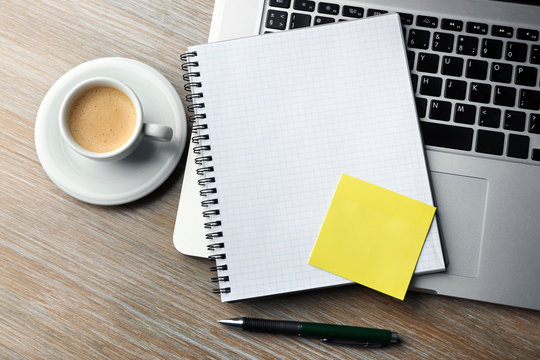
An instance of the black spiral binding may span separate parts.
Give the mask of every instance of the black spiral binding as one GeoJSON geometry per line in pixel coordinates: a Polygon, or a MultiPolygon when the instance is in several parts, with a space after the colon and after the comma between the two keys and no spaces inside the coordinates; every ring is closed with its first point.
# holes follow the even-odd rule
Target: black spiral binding
{"type": "Polygon", "coordinates": [[[212,156],[208,153],[211,151],[210,140],[210,136],[207,132],[208,128],[204,111],[204,96],[202,90],[202,83],[199,81],[200,73],[196,70],[199,65],[196,52],[187,52],[179,56],[182,63],[181,68],[186,73],[182,76],[185,83],[184,88],[188,93],[186,100],[189,104],[186,109],[193,114],[188,116],[188,120],[193,123],[192,130],[193,134],[191,140],[195,145],[193,148],[194,153],[198,155],[194,161],[198,165],[197,174],[201,177],[197,182],[202,188],[199,194],[205,198],[200,204],[206,209],[202,213],[204,217],[209,219],[204,225],[208,232],[205,238],[211,242],[206,248],[216,253],[209,256],[209,259],[216,260],[216,265],[209,269],[214,272],[220,272],[218,276],[211,278],[211,282],[222,284],[217,288],[212,290],[213,293],[230,293],[231,288],[222,285],[229,281],[229,276],[222,273],[228,269],[227,265],[222,262],[227,258],[224,251],[225,244],[219,240],[223,237],[223,232],[220,230],[222,221],[218,218],[220,214],[218,207],[217,190],[214,186],[215,178],[211,176],[214,170],[212,163],[212,156]]]}

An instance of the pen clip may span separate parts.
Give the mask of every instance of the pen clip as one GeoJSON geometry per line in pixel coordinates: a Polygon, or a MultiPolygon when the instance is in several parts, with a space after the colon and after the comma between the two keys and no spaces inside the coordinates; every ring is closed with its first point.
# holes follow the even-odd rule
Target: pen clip
{"type": "Polygon", "coordinates": [[[383,343],[374,343],[358,341],[347,339],[334,339],[325,338],[321,339],[321,341],[327,344],[343,345],[360,347],[365,348],[376,348],[383,347],[383,343]]]}

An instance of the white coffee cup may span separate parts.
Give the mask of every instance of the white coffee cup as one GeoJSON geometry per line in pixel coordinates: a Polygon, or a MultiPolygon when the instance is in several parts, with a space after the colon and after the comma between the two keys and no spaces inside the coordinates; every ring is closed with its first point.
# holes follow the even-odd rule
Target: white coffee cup
{"type": "MultiPolygon", "coordinates": [[[[135,150],[144,136],[157,141],[167,142],[172,139],[173,129],[164,125],[143,122],[143,110],[139,99],[131,88],[122,82],[112,78],[104,77],[96,77],[81,82],[72,88],[64,98],[60,108],[59,121],[59,126],[62,137],[72,150],[90,159],[104,161],[114,161],[119,160],[127,156],[135,150]],[[108,88],[116,89],[126,96],[133,106],[135,120],[131,119],[133,114],[132,108],[130,108],[127,125],[134,130],[129,134],[122,127],[124,141],[115,148],[105,151],[98,151],[91,149],[92,145],[85,147],[75,139],[70,128],[70,114],[75,102],[80,102],[83,97],[91,91],[108,91],[117,100],[122,100],[122,104],[129,107],[123,96],[108,88]]],[[[111,128],[111,133],[120,133],[120,126],[117,130],[112,124],[118,124],[112,115],[111,128]]],[[[105,118],[110,117],[107,113],[108,109],[104,107],[102,111],[98,111],[99,117],[103,114],[105,118]]],[[[89,115],[84,115],[84,119],[89,123],[95,120],[89,115]]],[[[87,101],[84,105],[78,104],[76,106],[90,107],[91,102],[87,101]]],[[[80,110],[79,114],[86,114],[86,110],[80,110]]],[[[89,131],[87,138],[91,138],[93,134],[89,131]]],[[[81,126],[80,129],[88,129],[88,126],[81,126]]],[[[99,125],[105,125],[106,121],[101,121],[99,125]]],[[[88,113],[94,114],[90,109],[88,113]]],[[[103,136],[100,141],[105,141],[103,136]]]]}

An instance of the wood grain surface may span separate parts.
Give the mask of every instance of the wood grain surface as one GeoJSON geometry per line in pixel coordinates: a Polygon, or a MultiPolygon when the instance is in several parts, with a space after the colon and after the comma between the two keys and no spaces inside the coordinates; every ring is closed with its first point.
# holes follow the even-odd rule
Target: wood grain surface
{"type": "Polygon", "coordinates": [[[0,197],[0,358],[5,359],[169,359],[336,359],[369,358],[394,359],[498,359],[540,359],[540,312],[434,295],[410,292],[403,303],[360,286],[349,286],[226,304],[210,293],[208,260],[184,256],[174,249],[172,237],[185,158],[167,181],[156,191],[142,199],[126,205],[110,207],[94,206],[78,201],[59,190],[47,176],[39,163],[34,144],[34,123],[41,100],[57,79],[74,66],[95,58],[119,56],[140,60],[158,69],[173,85],[181,96],[185,95],[178,57],[189,45],[206,42],[213,6],[213,1],[179,0],[174,1],[124,0],[45,1],[1,0],[0,5],[0,197]],[[316,340],[242,332],[220,326],[217,319],[246,316],[349,324],[392,329],[403,337],[402,344],[382,349],[364,349],[325,345],[316,340]]]}

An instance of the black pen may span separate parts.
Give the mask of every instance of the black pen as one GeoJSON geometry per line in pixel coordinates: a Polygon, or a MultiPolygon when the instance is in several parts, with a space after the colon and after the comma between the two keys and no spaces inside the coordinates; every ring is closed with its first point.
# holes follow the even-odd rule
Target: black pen
{"type": "Polygon", "coordinates": [[[341,325],[336,325],[319,323],[261,319],[243,317],[218,321],[222,324],[235,327],[239,327],[247,331],[263,332],[289,335],[304,336],[320,338],[323,342],[328,343],[359,346],[362,347],[380,347],[399,342],[398,333],[387,330],[341,325]]]}

